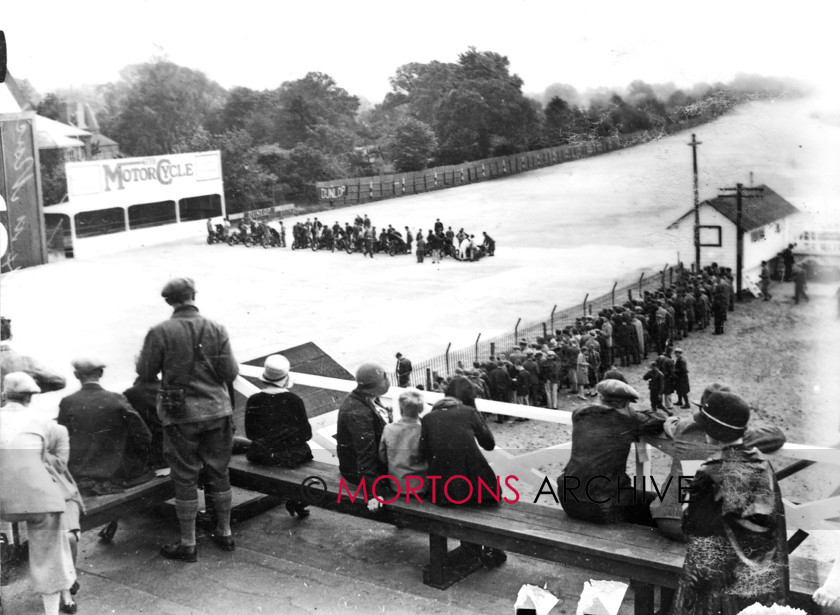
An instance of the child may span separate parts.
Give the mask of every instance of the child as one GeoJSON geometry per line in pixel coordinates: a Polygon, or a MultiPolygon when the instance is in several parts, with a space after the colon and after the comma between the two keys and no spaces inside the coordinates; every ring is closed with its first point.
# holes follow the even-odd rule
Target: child
{"type": "MultiPolygon", "coordinates": [[[[421,496],[427,491],[426,479],[428,464],[420,449],[421,423],[419,416],[423,410],[424,401],[418,390],[408,389],[399,396],[399,402],[401,418],[396,422],[385,425],[380,442],[379,451],[379,458],[387,466],[389,474],[399,481],[401,495],[406,493],[407,477],[416,476],[423,478],[422,488],[413,492],[421,496]]],[[[421,487],[421,482],[417,479],[412,479],[410,487],[421,487]]],[[[381,481],[379,485],[386,484],[396,489],[391,481],[381,481]]],[[[380,499],[391,499],[391,495],[381,494],[380,499]]]]}
{"type": "Polygon", "coordinates": [[[755,602],[768,606],[774,603],[785,604],[789,593],[788,552],[784,510],[779,487],[772,467],[760,451],[743,445],[751,408],[742,398],[730,392],[718,391],[710,394],[693,419],[705,432],[707,442],[723,448],[705,462],[691,482],[688,507],[683,515],[682,528],[688,540],[686,559],[675,598],[673,615],[697,615],[707,613],[735,614],[755,602]]]}
{"type": "Polygon", "coordinates": [[[662,372],[658,368],[656,362],[652,362],[648,371],[644,374],[643,379],[648,381],[648,384],[650,396],[651,410],[664,409],[662,402],[663,376],[662,372]]]}

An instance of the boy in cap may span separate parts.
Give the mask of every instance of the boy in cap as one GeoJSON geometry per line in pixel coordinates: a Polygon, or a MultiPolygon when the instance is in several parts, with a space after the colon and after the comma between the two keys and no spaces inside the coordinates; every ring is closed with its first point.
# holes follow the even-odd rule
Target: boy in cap
{"type": "Polygon", "coordinates": [[[202,316],[195,304],[196,285],[190,278],[178,277],[168,281],[160,294],[173,309],[171,318],[152,327],[147,334],[135,368],[141,381],[152,382],[161,374],[161,391],[158,398],[160,416],[164,432],[164,455],[170,467],[176,495],[175,506],[180,528],[180,541],[161,547],[161,553],[165,558],[189,562],[197,562],[195,522],[199,507],[197,491],[200,473],[204,478],[205,495],[212,503],[218,524],[210,539],[222,549],[228,551],[235,547],[230,525],[232,495],[228,472],[233,442],[232,406],[230,388],[239,371],[238,364],[232,353],[227,332],[223,326],[202,316]]]}
{"type": "MultiPolygon", "coordinates": [[[[421,447],[422,424],[419,417],[423,410],[424,403],[422,395],[416,390],[410,389],[401,393],[399,397],[400,420],[385,425],[378,449],[378,457],[387,469],[388,474],[397,479],[402,494],[409,487],[418,487],[416,493],[422,496],[428,489],[426,478],[428,463],[423,454],[421,447]],[[408,484],[408,477],[420,477],[423,481],[413,480],[408,484]]],[[[390,481],[381,481],[378,486],[384,483],[391,486],[390,481]]]]}
{"type": "Polygon", "coordinates": [[[744,444],[750,413],[749,405],[740,397],[730,392],[719,390],[710,394],[693,418],[705,433],[707,442],[722,449],[706,461],[690,483],[688,506],[683,516],[682,529],[688,539],[686,558],[674,602],[674,614],[681,615],[700,613],[736,613],[757,602],[769,607],[772,603],[786,604],[789,592],[789,563],[784,509],[780,491],[773,468],[761,452],[744,444]]]}

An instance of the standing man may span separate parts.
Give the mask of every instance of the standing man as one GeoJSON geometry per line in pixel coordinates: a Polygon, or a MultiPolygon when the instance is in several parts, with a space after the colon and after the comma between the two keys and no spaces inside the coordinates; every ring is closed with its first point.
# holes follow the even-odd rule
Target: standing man
{"type": "Polygon", "coordinates": [[[683,350],[679,348],[674,350],[675,355],[673,376],[674,382],[674,388],[677,394],[677,405],[681,408],[686,409],[690,408],[688,397],[688,393],[690,392],[689,373],[686,360],[683,354],[683,350]]]}
{"type": "Polygon", "coordinates": [[[483,244],[488,256],[494,256],[495,250],[495,242],[492,237],[491,237],[485,232],[483,232],[484,241],[483,244]]]}
{"type": "Polygon", "coordinates": [[[793,267],[794,263],[794,256],[792,250],[795,244],[789,244],[787,248],[782,253],[782,259],[784,267],[784,274],[783,281],[788,282],[792,280],[793,267]]]}
{"type": "Polygon", "coordinates": [[[771,298],[769,291],[771,275],[767,261],[761,261],[760,282],[760,289],[762,293],[764,301],[769,301],[771,298]]]}
{"type": "Polygon", "coordinates": [[[419,235],[416,241],[416,251],[417,263],[423,263],[424,261],[426,245],[426,242],[422,235],[419,235]]]}
{"type": "Polygon", "coordinates": [[[806,292],[807,282],[807,277],[806,270],[799,264],[795,264],[792,271],[795,288],[795,304],[799,304],[800,297],[804,298],[806,302],[810,300],[806,292]]]}
{"type": "Polygon", "coordinates": [[[158,400],[158,411],[164,430],[164,456],[170,467],[176,495],[176,513],[179,521],[181,537],[179,542],[162,546],[161,553],[166,558],[190,562],[197,561],[195,523],[199,505],[197,489],[200,474],[204,469],[205,495],[212,502],[219,524],[210,537],[222,550],[233,551],[235,545],[230,526],[232,501],[228,470],[232,450],[233,426],[230,386],[239,373],[238,365],[232,353],[227,332],[223,326],[201,316],[195,304],[196,287],[192,279],[178,277],[166,283],[161,294],[174,311],[171,318],[156,325],[149,330],[137,362],[137,373],[142,381],[153,381],[161,372],[162,384],[158,400]]]}
{"type": "Polygon", "coordinates": [[[412,254],[412,248],[413,236],[408,226],[405,227],[406,235],[406,254],[412,254]]]}
{"type": "Polygon", "coordinates": [[[410,378],[413,368],[410,360],[402,355],[403,354],[397,351],[396,356],[397,362],[396,367],[396,371],[398,378],[398,386],[404,388],[410,386],[410,378]]]}
{"type": "MultiPolygon", "coordinates": [[[[373,247],[375,240],[375,229],[371,229],[369,225],[366,224],[364,232],[364,242],[363,257],[370,255],[371,258],[373,258],[373,247]]],[[[364,220],[368,221],[367,216],[364,220]]]]}
{"type": "Polygon", "coordinates": [[[434,226],[434,233],[437,234],[442,234],[444,231],[444,226],[440,219],[441,218],[437,218],[435,223],[434,226]]]}

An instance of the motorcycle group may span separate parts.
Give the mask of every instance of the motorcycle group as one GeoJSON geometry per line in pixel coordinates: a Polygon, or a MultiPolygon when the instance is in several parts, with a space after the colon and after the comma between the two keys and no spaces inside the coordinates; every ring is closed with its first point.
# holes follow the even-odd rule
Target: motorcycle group
{"type": "MultiPolygon", "coordinates": [[[[484,256],[493,256],[496,244],[485,232],[483,244],[476,244],[473,236],[465,233],[463,227],[456,235],[450,227],[444,234],[442,223],[438,220],[425,238],[421,229],[415,236],[405,226],[405,237],[391,225],[377,233],[366,215],[356,217],[352,226],[348,221],[343,228],[337,221],[332,227],[325,225],[315,217],[314,221],[298,222],[292,226],[292,249],[344,251],[350,254],[357,252],[373,257],[376,252],[391,255],[412,253],[412,244],[423,243],[423,256],[430,256],[435,247],[440,249],[441,256],[449,256],[455,259],[475,261],[484,256]]],[[[265,248],[274,247],[286,247],[286,230],[282,220],[277,227],[263,220],[252,219],[247,216],[233,229],[228,218],[224,218],[222,223],[213,225],[212,219],[207,220],[208,244],[224,242],[231,246],[241,244],[246,246],[261,245],[265,248]]]]}

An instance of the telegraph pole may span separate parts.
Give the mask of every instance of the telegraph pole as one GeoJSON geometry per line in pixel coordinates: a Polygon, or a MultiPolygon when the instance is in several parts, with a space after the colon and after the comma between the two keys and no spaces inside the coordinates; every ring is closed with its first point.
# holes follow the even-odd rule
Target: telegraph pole
{"type": "MultiPolygon", "coordinates": [[[[743,206],[743,198],[744,192],[748,192],[748,196],[756,196],[761,194],[764,189],[760,187],[756,188],[749,187],[745,188],[742,183],[737,183],[735,188],[722,188],[723,191],[735,192],[736,202],[736,237],[737,241],[736,248],[736,297],[740,302],[742,294],[743,245],[743,230],[742,226],[743,206]]],[[[733,196],[732,195],[719,195],[719,197],[733,196]]]]}
{"type": "Polygon", "coordinates": [[[699,207],[699,184],[697,162],[697,146],[703,143],[696,141],[696,136],[693,132],[691,141],[688,145],[692,147],[693,167],[693,187],[694,209],[694,225],[695,271],[700,272],[700,230],[699,207]]]}

